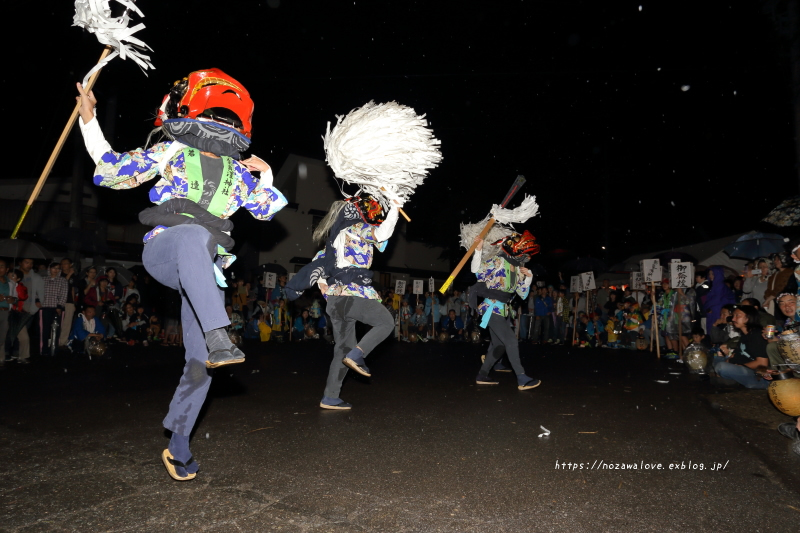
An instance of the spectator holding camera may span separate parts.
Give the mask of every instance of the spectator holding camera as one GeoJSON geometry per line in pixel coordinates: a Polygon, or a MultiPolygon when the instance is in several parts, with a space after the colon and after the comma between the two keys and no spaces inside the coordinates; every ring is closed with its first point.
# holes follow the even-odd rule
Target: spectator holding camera
{"type": "Polygon", "coordinates": [[[743,291],[747,298],[755,298],[758,302],[762,302],[765,297],[765,293],[768,287],[768,282],[770,275],[770,261],[764,257],[757,260],[755,269],[745,270],[743,274],[745,280],[743,287],[743,291]]]}

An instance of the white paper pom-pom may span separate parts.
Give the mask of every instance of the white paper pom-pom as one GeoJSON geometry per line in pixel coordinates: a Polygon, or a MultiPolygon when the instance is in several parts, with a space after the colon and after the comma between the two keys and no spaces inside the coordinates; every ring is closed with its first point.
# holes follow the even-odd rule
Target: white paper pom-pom
{"type": "Polygon", "coordinates": [[[505,209],[496,204],[492,207],[491,212],[497,222],[501,224],[506,224],[523,223],[538,214],[538,205],[535,200],[535,196],[530,196],[526,195],[521,205],[513,209],[505,209]]]}
{"type": "Polygon", "coordinates": [[[113,59],[118,56],[124,59],[130,58],[143,70],[155,68],[150,62],[150,58],[143,51],[152,49],[141,40],[132,35],[144,28],[144,23],[129,28],[130,19],[129,12],[133,11],[143,18],[144,15],[131,0],[115,0],[120,4],[127,8],[121,17],[111,17],[110,0],[75,0],[75,7],[76,12],[72,24],[95,34],[100,43],[111,47],[114,51],[87,73],[82,84],[86,85],[90,76],[113,59]]]}
{"type": "Polygon", "coordinates": [[[440,141],[433,136],[424,115],[417,115],[414,109],[392,102],[377,105],[372,101],[342,117],[337,115],[337,125],[332,130],[329,122],[326,134],[323,138],[327,161],[336,176],[350,184],[354,184],[373,196],[405,203],[427,176],[429,170],[434,168],[441,162],[440,141]]]}
{"type": "MultiPolygon", "coordinates": [[[[484,244],[482,250],[482,258],[485,259],[499,253],[500,245],[494,246],[490,244],[506,237],[514,232],[513,228],[506,227],[495,222],[492,227],[484,238],[484,244]]],[[[473,224],[460,224],[460,242],[461,246],[468,250],[472,245],[475,239],[485,227],[488,222],[490,217],[487,216],[483,221],[473,224]]]]}

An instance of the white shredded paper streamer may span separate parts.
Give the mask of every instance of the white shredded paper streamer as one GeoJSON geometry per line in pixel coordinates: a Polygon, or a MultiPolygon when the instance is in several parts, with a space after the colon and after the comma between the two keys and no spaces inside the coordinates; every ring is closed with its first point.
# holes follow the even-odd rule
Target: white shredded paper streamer
{"type": "Polygon", "coordinates": [[[417,115],[414,109],[394,102],[378,104],[371,101],[362,107],[351,111],[345,117],[337,115],[337,124],[332,130],[329,122],[323,138],[327,161],[336,176],[350,184],[354,184],[377,198],[405,203],[427,176],[429,170],[434,168],[441,162],[440,141],[433,136],[424,115],[417,115]]]}
{"type": "Polygon", "coordinates": [[[541,430],[542,430],[545,432],[538,435],[539,438],[546,437],[550,435],[550,430],[546,429],[544,426],[540,426],[541,430]]]}
{"type": "Polygon", "coordinates": [[[503,224],[524,223],[529,219],[537,215],[539,207],[535,200],[535,196],[526,195],[521,205],[513,209],[506,209],[497,204],[492,205],[491,213],[498,223],[503,224]]]}
{"type": "Polygon", "coordinates": [[[82,82],[84,87],[93,73],[102,68],[113,59],[118,56],[123,59],[131,58],[143,71],[154,68],[150,61],[149,55],[145,55],[144,50],[153,50],[142,41],[132,35],[145,27],[142,23],[129,28],[130,18],[129,12],[134,12],[141,17],[145,16],[136,6],[132,0],[113,0],[123,5],[126,9],[123,15],[119,17],[111,17],[110,0],[76,0],[73,24],[95,34],[101,44],[112,47],[114,51],[107,56],[87,73],[82,82]]]}
{"type": "MultiPolygon", "coordinates": [[[[484,238],[484,245],[482,249],[482,258],[485,259],[499,253],[500,245],[494,246],[490,243],[493,243],[504,238],[513,233],[513,228],[506,227],[495,222],[492,227],[484,238]]],[[[464,223],[460,224],[460,245],[468,250],[472,245],[474,241],[489,221],[488,215],[483,221],[474,224],[464,223]]]]}

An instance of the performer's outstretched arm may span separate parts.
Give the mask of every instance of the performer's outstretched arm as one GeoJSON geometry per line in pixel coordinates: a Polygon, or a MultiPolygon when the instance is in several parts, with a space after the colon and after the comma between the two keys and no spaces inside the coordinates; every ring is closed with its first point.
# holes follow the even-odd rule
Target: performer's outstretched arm
{"type": "Polygon", "coordinates": [[[528,296],[532,282],[532,274],[529,269],[521,266],[520,271],[523,275],[518,278],[517,283],[516,292],[523,301],[528,296]]]}
{"type": "Polygon", "coordinates": [[[95,108],[97,102],[92,92],[87,94],[78,83],[79,98],[81,102],[79,124],[87,150],[93,161],[97,164],[93,181],[95,185],[117,189],[126,189],[135,187],[158,176],[159,171],[158,166],[170,143],[158,143],[147,150],[140,148],[129,152],[119,153],[115,152],[105,138],[96,117],[95,108]]]}
{"type": "Polygon", "coordinates": [[[482,257],[483,239],[477,238],[474,240],[479,241],[474,251],[470,267],[471,273],[477,273],[482,270],[481,266],[482,262],[482,257]]]}
{"type": "Polygon", "coordinates": [[[373,236],[377,242],[381,243],[387,241],[392,235],[398,219],[399,210],[399,206],[393,204],[385,219],[379,227],[373,229],[373,236]]]}
{"type": "Polygon", "coordinates": [[[271,220],[275,214],[289,203],[280,191],[273,187],[273,174],[270,166],[265,162],[256,156],[252,156],[241,162],[234,162],[235,169],[240,172],[243,180],[248,190],[248,195],[243,205],[257,220],[271,220]],[[261,176],[257,179],[250,171],[258,171],[261,176]]]}

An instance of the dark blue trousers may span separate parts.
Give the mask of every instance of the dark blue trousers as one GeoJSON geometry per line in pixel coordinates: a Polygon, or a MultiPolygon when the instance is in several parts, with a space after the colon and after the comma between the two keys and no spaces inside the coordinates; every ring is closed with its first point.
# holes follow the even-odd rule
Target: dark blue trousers
{"type": "Polygon", "coordinates": [[[211,382],[211,375],[205,364],[209,355],[203,332],[230,325],[224,306],[224,292],[218,287],[214,273],[214,264],[208,250],[211,234],[200,225],[180,225],[168,229],[146,243],[143,254],[143,263],[148,272],[159,282],[180,292],[182,298],[181,315],[186,362],[184,371],[169,408],[169,412],[163,422],[165,429],[189,437],[204,402],[211,382]]]}

